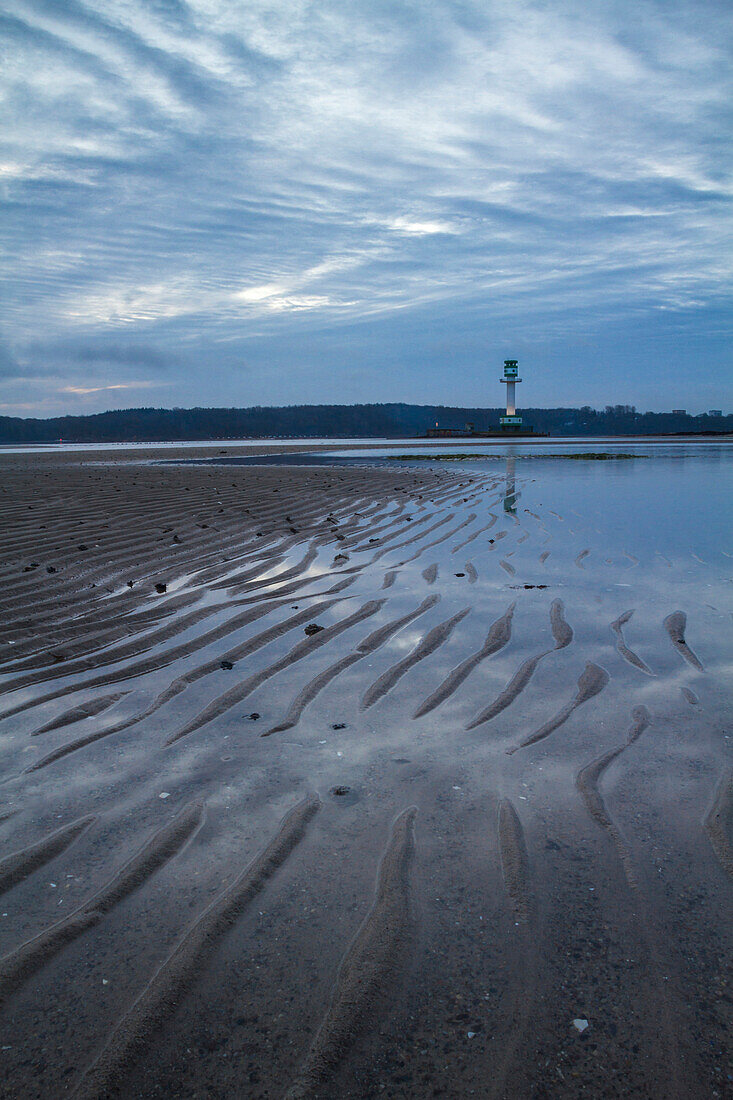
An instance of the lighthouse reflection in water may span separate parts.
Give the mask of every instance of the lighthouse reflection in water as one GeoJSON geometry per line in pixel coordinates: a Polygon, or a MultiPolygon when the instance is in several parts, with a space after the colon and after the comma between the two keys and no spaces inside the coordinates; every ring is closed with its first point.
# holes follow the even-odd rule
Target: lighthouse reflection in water
{"type": "Polygon", "coordinates": [[[506,462],[506,483],[503,504],[504,511],[513,514],[516,512],[516,504],[521,494],[516,491],[515,474],[515,464],[516,460],[514,455],[508,455],[506,462]]]}

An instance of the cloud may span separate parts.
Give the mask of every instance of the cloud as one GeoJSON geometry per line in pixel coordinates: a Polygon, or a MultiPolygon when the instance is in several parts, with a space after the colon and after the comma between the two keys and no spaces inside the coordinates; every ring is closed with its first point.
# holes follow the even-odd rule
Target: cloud
{"type": "Polygon", "coordinates": [[[138,382],[119,383],[97,386],[76,386],[70,385],[61,387],[59,392],[78,395],[86,395],[106,391],[129,390],[127,389],[137,390],[161,385],[163,383],[146,381],[136,381],[138,382]]]}
{"type": "MultiPolygon", "coordinates": [[[[568,0],[428,0],[424,3],[350,0],[187,0],[173,2],[10,0],[2,27],[10,61],[0,78],[5,111],[0,186],[6,212],[0,257],[0,292],[9,359],[0,353],[0,377],[55,380],[68,399],[108,395],[122,370],[155,381],[175,377],[192,403],[206,404],[217,391],[233,404],[268,400],[258,381],[274,358],[281,368],[267,377],[271,402],[301,394],[301,370],[310,370],[315,401],[336,398],[341,384],[318,373],[321,342],[345,342],[361,326],[375,326],[357,397],[419,394],[426,368],[439,374],[453,331],[472,321],[471,348],[535,335],[532,354],[542,356],[560,330],[571,340],[601,339],[607,353],[578,399],[601,402],[633,372],[628,332],[652,339],[660,312],[672,315],[688,334],[688,369],[674,385],[690,385],[715,315],[730,301],[730,145],[726,140],[730,83],[724,41],[728,6],[711,0],[703,21],[693,0],[663,6],[649,0],[579,7],[568,0]],[[445,328],[432,344],[413,332],[427,309],[445,328]],[[383,369],[397,341],[400,365],[383,369]]],[[[540,390],[548,404],[565,398],[563,349],[559,346],[540,390]]],[[[454,397],[455,369],[445,371],[443,399],[454,397]]],[[[690,389],[674,399],[691,406],[690,389]]]]}
{"type": "Polygon", "coordinates": [[[17,378],[22,371],[14,356],[6,345],[0,341],[0,378],[10,379],[9,378],[17,378]]]}
{"type": "Polygon", "coordinates": [[[456,233],[456,229],[450,222],[433,220],[417,220],[406,217],[397,217],[387,224],[400,233],[413,234],[419,236],[456,233]]]}
{"type": "Polygon", "coordinates": [[[88,382],[90,370],[97,378],[111,371],[116,374],[129,370],[136,372],[141,368],[165,376],[176,369],[176,360],[166,348],[139,341],[122,342],[114,339],[114,334],[98,334],[81,340],[66,336],[56,339],[39,339],[35,337],[16,345],[16,354],[11,354],[7,347],[0,342],[0,377],[23,379],[61,377],[70,373],[80,375],[88,382]]]}
{"type": "Polygon", "coordinates": [[[172,366],[173,362],[171,355],[163,349],[145,344],[121,344],[113,342],[97,343],[86,342],[79,345],[66,348],[66,353],[81,363],[98,364],[114,364],[118,366],[144,367],[153,367],[164,370],[172,366]]]}

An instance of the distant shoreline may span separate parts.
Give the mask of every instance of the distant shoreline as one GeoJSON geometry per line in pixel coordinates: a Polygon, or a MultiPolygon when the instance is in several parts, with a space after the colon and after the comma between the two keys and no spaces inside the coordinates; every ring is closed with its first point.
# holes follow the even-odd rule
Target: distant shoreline
{"type": "Polygon", "coordinates": [[[555,438],[614,438],[733,435],[733,415],[689,414],[684,410],[665,412],[637,412],[634,406],[618,405],[599,410],[589,407],[520,408],[526,432],[501,432],[499,422],[504,409],[395,403],[347,405],[308,405],[275,407],[168,409],[143,408],[116,410],[87,415],[32,418],[0,416],[0,445],[56,445],[60,443],[84,443],[129,444],[215,442],[223,443],[271,441],[305,442],[339,440],[412,440],[432,437],[488,439],[555,438]]]}
{"type": "Polygon", "coordinates": [[[295,447],[307,449],[331,449],[335,446],[348,445],[367,450],[375,446],[409,444],[425,447],[443,447],[449,442],[459,446],[480,441],[482,446],[501,445],[563,445],[586,440],[635,442],[692,439],[723,441],[733,439],[733,431],[701,431],[639,434],[557,435],[529,435],[488,435],[432,437],[374,436],[367,439],[363,436],[313,437],[294,437],[202,438],[119,440],[64,439],[57,441],[39,439],[26,441],[0,440],[0,447],[14,453],[24,453],[40,447],[62,455],[68,448],[113,449],[132,448],[168,448],[198,446],[205,448],[225,445],[229,447],[295,447]]]}

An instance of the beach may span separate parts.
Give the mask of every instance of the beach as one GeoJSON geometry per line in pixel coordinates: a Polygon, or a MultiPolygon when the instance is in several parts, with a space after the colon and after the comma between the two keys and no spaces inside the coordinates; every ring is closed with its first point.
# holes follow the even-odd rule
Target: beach
{"type": "Polygon", "coordinates": [[[476,447],[393,458],[374,448],[330,459],[328,445],[223,444],[217,447],[0,454],[2,512],[0,706],[0,1041],[5,1095],[14,1097],[491,1098],[614,1097],[696,1098],[730,1096],[732,820],[730,530],[730,443],[655,449],[626,439],[610,450],[591,439],[575,450],[560,443],[475,455],[476,447]],[[302,465],[267,459],[300,451],[302,465]]]}

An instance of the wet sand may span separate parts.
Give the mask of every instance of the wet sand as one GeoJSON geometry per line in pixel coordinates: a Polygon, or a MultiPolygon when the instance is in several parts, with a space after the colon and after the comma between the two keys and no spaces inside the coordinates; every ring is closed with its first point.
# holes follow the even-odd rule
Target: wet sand
{"type": "MultiPolygon", "coordinates": [[[[0,596],[0,1040],[4,1097],[370,1098],[724,1097],[730,1095],[732,803],[730,747],[730,615],[722,603],[731,560],[685,536],[674,547],[659,529],[647,545],[613,524],[600,529],[581,503],[569,510],[551,478],[531,467],[327,466],[149,465],[153,458],[197,457],[168,451],[2,455],[0,596]]],[[[615,472],[589,489],[576,461],[572,475],[583,492],[615,491],[615,472]]]]}

